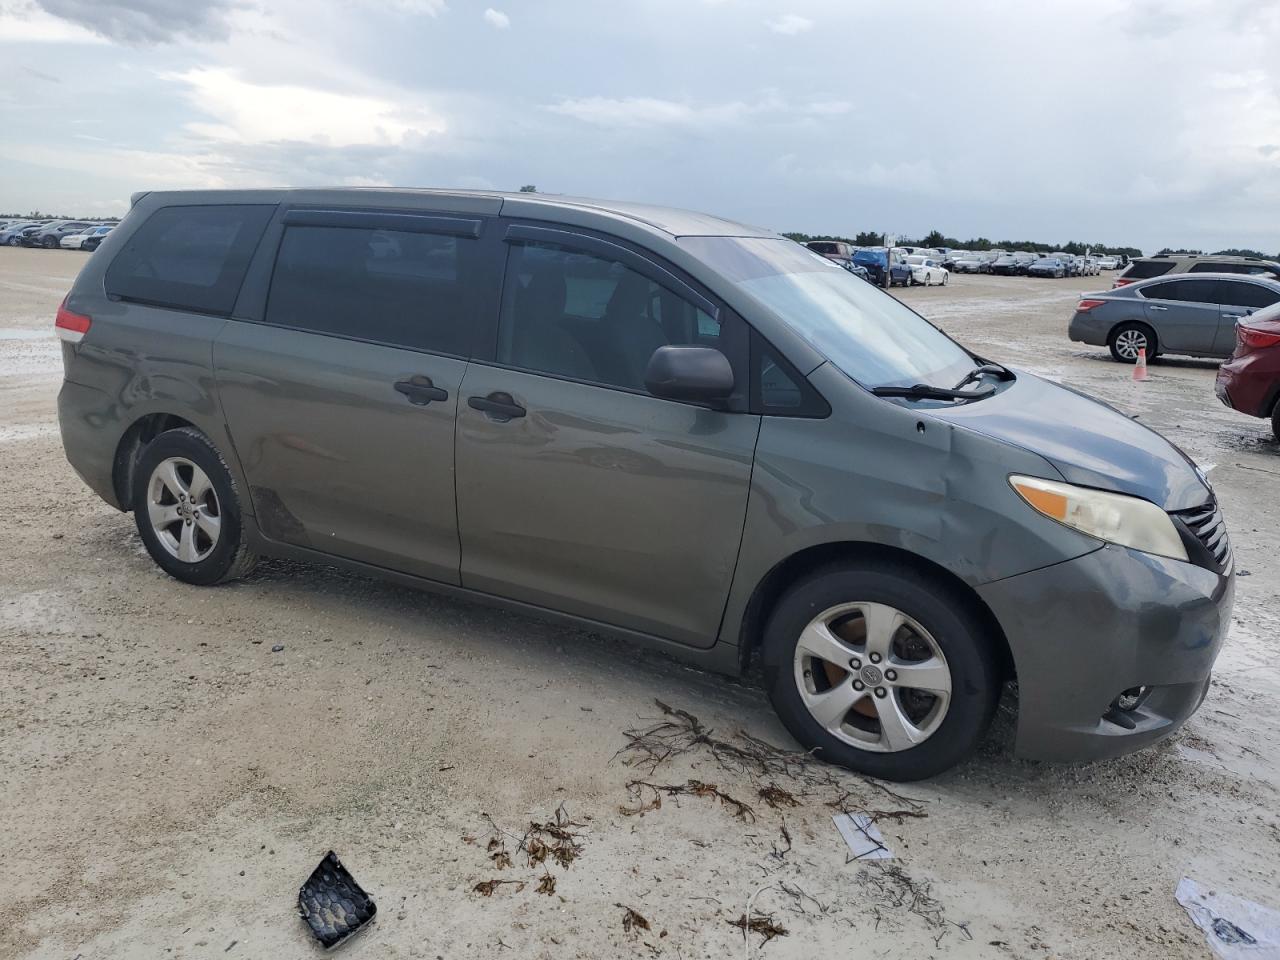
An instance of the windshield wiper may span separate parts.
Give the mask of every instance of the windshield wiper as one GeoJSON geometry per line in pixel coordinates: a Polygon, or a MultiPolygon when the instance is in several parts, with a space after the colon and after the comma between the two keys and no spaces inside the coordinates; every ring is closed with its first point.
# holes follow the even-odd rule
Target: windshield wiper
{"type": "Polygon", "coordinates": [[[996,375],[1002,380],[1013,380],[1013,373],[998,363],[984,362],[981,366],[975,368],[956,384],[953,389],[958,389],[988,374],[996,375]]]}
{"type": "Polygon", "coordinates": [[[916,384],[912,386],[882,386],[871,388],[873,395],[884,397],[902,397],[910,399],[966,400],[982,399],[995,393],[995,387],[989,386],[971,391],[963,391],[956,389],[948,389],[925,384],[916,384]]]}

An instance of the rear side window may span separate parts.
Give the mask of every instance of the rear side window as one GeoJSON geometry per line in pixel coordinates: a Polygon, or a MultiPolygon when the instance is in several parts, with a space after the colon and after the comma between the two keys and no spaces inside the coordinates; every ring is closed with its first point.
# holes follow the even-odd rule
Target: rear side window
{"type": "Polygon", "coordinates": [[[1172,261],[1135,260],[1122,275],[1125,279],[1136,280],[1154,278],[1165,274],[1171,270],[1174,265],[1172,261]]]}
{"type": "Polygon", "coordinates": [[[1147,300],[1155,299],[1210,304],[1219,304],[1219,282],[1207,279],[1198,280],[1173,280],[1143,288],[1140,293],[1147,300]]]}
{"type": "Polygon", "coordinates": [[[1205,272],[1245,274],[1249,275],[1260,274],[1266,274],[1271,272],[1267,267],[1259,264],[1231,262],[1224,263],[1198,262],[1190,268],[1189,273],[1205,272]]]}
{"type": "Polygon", "coordinates": [[[105,292],[114,297],[198,312],[225,315],[232,311],[246,270],[275,206],[270,205],[167,206],[156,211],[134,232],[112,262],[105,275],[105,292]]]}
{"type": "Polygon", "coordinates": [[[468,295],[467,265],[476,263],[475,240],[448,235],[365,228],[296,225],[287,227],[278,252],[266,309],[266,323],[303,330],[458,356],[467,356],[474,314],[468,295]]]}
{"type": "Polygon", "coordinates": [[[1260,284],[1224,280],[1218,282],[1220,290],[1220,303],[1227,305],[1254,308],[1268,307],[1280,301],[1280,294],[1260,284]]]}

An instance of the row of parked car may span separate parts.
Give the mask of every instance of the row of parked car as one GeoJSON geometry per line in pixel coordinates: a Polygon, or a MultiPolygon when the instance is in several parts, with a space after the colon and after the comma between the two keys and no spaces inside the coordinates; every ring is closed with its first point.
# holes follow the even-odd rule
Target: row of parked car
{"type": "Polygon", "coordinates": [[[1018,275],[1049,277],[1096,276],[1105,270],[1114,270],[1128,265],[1126,258],[1107,256],[1080,256],[1061,251],[1051,253],[996,250],[975,251],[946,248],[859,246],[840,241],[820,240],[806,243],[809,249],[838,263],[862,278],[885,288],[896,286],[947,284],[951,273],[1018,275]]]}
{"type": "Polygon", "coordinates": [[[1280,263],[1252,257],[1176,256],[1136,258],[1110,291],[1082,295],[1067,330],[1072,341],[1108,346],[1115,361],[1134,364],[1141,356],[1150,361],[1167,354],[1226,359],[1218,371],[1215,394],[1222,403],[1247,415],[1270,419],[1275,438],[1280,439],[1280,263]]]}
{"type": "Polygon", "coordinates": [[[96,249],[106,235],[113,229],[114,225],[100,222],[75,220],[14,220],[0,222],[0,246],[15,246],[38,247],[50,249],[80,249],[88,251],[96,249]]]}

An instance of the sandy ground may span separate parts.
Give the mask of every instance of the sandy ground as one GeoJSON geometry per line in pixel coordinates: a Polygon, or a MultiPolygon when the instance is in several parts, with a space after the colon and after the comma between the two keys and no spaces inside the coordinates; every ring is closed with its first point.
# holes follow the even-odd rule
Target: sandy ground
{"type": "Polygon", "coordinates": [[[98,502],[64,463],[53,411],[61,367],[51,319],[84,254],[2,249],[0,253],[0,765],[0,957],[308,957],[319,953],[294,911],[297,888],[327,849],[334,848],[381,905],[376,923],[343,950],[352,957],[1027,957],[1208,957],[1206,945],[1172,898],[1180,876],[1280,908],[1280,717],[1276,658],[1280,553],[1274,510],[1280,479],[1280,452],[1263,423],[1226,411],[1212,396],[1212,363],[1163,361],[1143,386],[1099,350],[1069,343],[1064,329],[1077,292],[1109,286],[1108,277],[1064,281],[957,277],[948,288],[905,290],[903,298],[982,352],[1096,393],[1159,428],[1213,470],[1240,567],[1235,623],[1204,708],[1173,741],[1128,759],[1072,768],[1023,762],[1009,756],[1010,718],[1003,714],[978,757],[960,771],[889,794],[857,778],[799,766],[762,768],[700,745],[657,766],[627,765],[626,734],[662,717],[654,698],[697,716],[721,741],[752,747],[738,732],[791,748],[760,690],[581,633],[312,566],[267,563],[247,582],[216,589],[189,588],[166,577],[146,557],[129,518],[98,502]],[[880,821],[897,859],[890,867],[847,862],[828,805],[926,814],[880,821]],[[552,820],[560,808],[578,839],[555,841],[571,864],[530,865],[529,823],[552,820]],[[703,781],[753,809],[741,815],[715,796],[664,795],[661,807],[628,816],[620,808],[651,804],[653,791],[627,792],[636,778],[661,785],[703,781]],[[766,944],[729,924],[753,904],[787,931],[766,944]],[[473,888],[490,879],[509,880],[486,898],[473,888]],[[648,921],[623,926],[628,906],[648,921]]]}

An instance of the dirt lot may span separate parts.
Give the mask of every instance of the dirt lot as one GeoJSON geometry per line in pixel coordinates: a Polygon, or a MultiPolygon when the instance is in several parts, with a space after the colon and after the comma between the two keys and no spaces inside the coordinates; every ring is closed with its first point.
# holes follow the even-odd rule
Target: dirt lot
{"type": "Polygon", "coordinates": [[[1280,451],[1263,424],[1223,409],[1212,396],[1212,363],[1162,361],[1142,385],[1098,350],[1068,343],[1064,328],[1077,292],[1109,286],[1109,279],[956,278],[948,288],[905,290],[903,298],[981,352],[1097,394],[1165,432],[1211,472],[1233,533],[1239,574],[1235,622],[1205,707],[1173,741],[1132,758],[1075,768],[1012,760],[1007,711],[974,763],[940,779],[890,793],[858,779],[795,765],[760,764],[702,744],[655,767],[627,764],[625,733],[663,719],[654,697],[696,716],[718,739],[756,751],[738,732],[792,747],[759,690],[585,634],[316,567],[269,562],[247,582],[216,589],[191,588],[164,577],[145,555],[131,521],[94,498],[64,462],[54,415],[61,366],[51,318],[84,255],[0,248],[0,855],[6,892],[0,900],[0,957],[309,957],[318,953],[295,913],[296,888],[330,847],[379,899],[378,921],[343,951],[354,957],[882,957],[1206,957],[1208,949],[1172,897],[1181,876],[1280,908],[1280,676],[1274,650],[1280,619],[1280,544],[1273,510],[1280,487],[1280,451]],[[924,814],[880,821],[897,862],[847,865],[829,805],[924,814]],[[641,816],[620,811],[652,803],[653,791],[625,786],[636,778],[660,785],[703,781],[753,808],[749,814],[712,795],[668,795],[641,816]],[[529,822],[553,820],[558,807],[575,824],[547,842],[561,852],[530,866],[529,822]],[[753,905],[788,931],[764,945],[729,924],[753,905]],[[489,879],[515,880],[485,897],[473,889],[489,879]],[[628,906],[649,922],[623,925],[628,906]]]}

